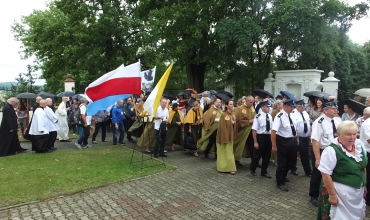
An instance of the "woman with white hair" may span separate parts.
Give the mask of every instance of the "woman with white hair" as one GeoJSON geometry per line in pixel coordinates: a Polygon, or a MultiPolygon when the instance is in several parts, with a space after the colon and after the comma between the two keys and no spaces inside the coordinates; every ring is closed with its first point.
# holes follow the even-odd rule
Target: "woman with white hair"
{"type": "Polygon", "coordinates": [[[322,174],[323,184],[320,189],[319,206],[317,219],[363,219],[365,216],[366,205],[364,197],[367,193],[366,184],[366,167],[368,163],[368,159],[366,155],[366,151],[361,141],[357,137],[358,128],[354,121],[345,121],[338,125],[337,131],[338,137],[334,139],[330,145],[326,147],[321,156],[320,164],[318,168],[322,174]]]}
{"type": "Polygon", "coordinates": [[[362,125],[364,121],[370,117],[370,107],[366,107],[363,111],[363,116],[361,117],[356,120],[356,124],[358,125],[359,129],[361,129],[361,125],[362,125]]]}

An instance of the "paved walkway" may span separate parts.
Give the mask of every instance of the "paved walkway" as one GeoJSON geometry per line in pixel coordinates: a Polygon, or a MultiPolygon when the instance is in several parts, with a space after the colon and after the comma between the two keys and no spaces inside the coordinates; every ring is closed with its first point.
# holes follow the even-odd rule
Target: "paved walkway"
{"type": "MultiPolygon", "coordinates": [[[[135,180],[115,184],[81,193],[48,200],[4,209],[0,209],[0,219],[111,219],[187,219],[191,220],[198,219],[303,219],[316,219],[316,208],[309,203],[308,190],[309,178],[305,176],[300,164],[298,171],[300,175],[298,177],[288,174],[290,181],[287,185],[289,192],[283,192],[278,189],[274,178],[268,179],[259,176],[254,177],[249,174],[249,169],[245,166],[239,170],[235,176],[216,172],[216,164],[214,159],[205,159],[200,152],[199,159],[183,151],[168,152],[168,157],[165,161],[178,167],[177,170],[135,180]]],[[[63,150],[74,147],[73,143],[57,143],[58,150],[63,150]]],[[[274,176],[275,166],[270,164],[269,173],[274,176]]],[[[23,147],[30,148],[30,143],[22,143],[23,147]]],[[[249,164],[249,160],[244,159],[243,164],[249,164]]],[[[370,219],[370,215],[367,211],[367,219],[370,219]]],[[[127,147],[133,147],[129,143],[127,147]]]]}

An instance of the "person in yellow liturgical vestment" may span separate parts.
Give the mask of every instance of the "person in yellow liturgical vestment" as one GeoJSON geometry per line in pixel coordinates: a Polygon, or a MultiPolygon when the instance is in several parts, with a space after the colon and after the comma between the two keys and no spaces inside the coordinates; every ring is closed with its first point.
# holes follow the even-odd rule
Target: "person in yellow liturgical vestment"
{"type": "Polygon", "coordinates": [[[174,143],[183,147],[184,142],[182,136],[182,128],[183,120],[182,113],[178,108],[178,104],[174,103],[170,109],[169,112],[169,119],[167,120],[167,124],[166,141],[165,146],[171,146],[171,150],[174,150],[174,143]]]}
{"type": "Polygon", "coordinates": [[[222,113],[221,106],[221,101],[218,97],[214,102],[213,106],[212,106],[204,113],[203,120],[202,135],[200,139],[198,140],[197,145],[198,149],[203,150],[204,150],[204,154],[205,158],[209,158],[209,153],[211,150],[215,151],[217,149],[212,149],[215,144],[216,143],[216,139],[217,129],[219,125],[219,121],[222,113]]]}
{"type": "Polygon", "coordinates": [[[252,127],[256,113],[253,106],[254,98],[253,96],[247,96],[244,103],[240,106],[235,109],[234,112],[236,118],[237,136],[234,142],[234,146],[235,162],[237,166],[242,166],[240,162],[242,156],[251,157],[254,149],[253,144],[253,138],[251,132],[252,127]],[[246,149],[246,142],[248,146],[246,149]]]}
{"type": "Polygon", "coordinates": [[[231,174],[235,174],[237,170],[236,169],[233,148],[233,143],[236,136],[236,116],[232,113],[234,105],[232,100],[226,101],[226,111],[222,113],[221,118],[220,116],[219,126],[217,130],[216,142],[217,146],[217,171],[222,172],[227,172],[231,174]]]}
{"type": "MultiPolygon", "coordinates": [[[[194,101],[192,105],[193,107],[188,111],[184,121],[185,127],[185,132],[191,133],[194,143],[198,143],[197,142],[199,138],[200,130],[203,118],[203,112],[198,101],[194,101]]],[[[198,156],[197,152],[195,151],[191,152],[196,156],[198,156]]]]}

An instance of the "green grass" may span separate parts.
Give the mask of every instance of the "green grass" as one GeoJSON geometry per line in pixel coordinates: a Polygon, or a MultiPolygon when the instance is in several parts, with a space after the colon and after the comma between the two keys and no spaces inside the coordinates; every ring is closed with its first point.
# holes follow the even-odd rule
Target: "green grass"
{"type": "MultiPolygon", "coordinates": [[[[0,207],[12,205],[38,200],[42,200],[67,194],[82,192],[88,189],[100,187],[109,184],[157,173],[166,170],[171,170],[176,167],[166,164],[166,167],[156,161],[145,161],[142,173],[140,167],[130,165],[132,150],[124,147],[113,147],[111,146],[80,150],[75,149],[71,150],[62,150],[47,154],[38,154],[30,153],[7,157],[0,157],[0,207]]],[[[134,161],[138,161],[142,154],[135,153],[134,161]]],[[[143,158],[148,159],[148,155],[143,158]]]]}

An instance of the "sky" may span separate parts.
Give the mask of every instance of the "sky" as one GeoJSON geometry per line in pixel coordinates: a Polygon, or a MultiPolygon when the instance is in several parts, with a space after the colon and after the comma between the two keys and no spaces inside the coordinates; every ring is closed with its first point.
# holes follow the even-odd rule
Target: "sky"
{"type": "MultiPolygon", "coordinates": [[[[22,45],[20,42],[15,41],[12,33],[11,32],[11,25],[16,21],[20,21],[21,17],[30,14],[35,10],[46,10],[46,5],[49,0],[9,0],[2,2],[2,7],[0,7],[0,32],[1,36],[0,45],[0,82],[9,82],[14,80],[20,72],[26,72],[26,66],[33,63],[33,59],[26,60],[22,60],[19,52],[22,45]]],[[[348,34],[352,41],[359,44],[362,44],[370,40],[370,18],[364,18],[358,21],[354,21],[353,25],[348,34]]],[[[358,3],[365,1],[366,0],[347,0],[348,3],[352,5],[358,3]]],[[[39,80],[35,83],[41,85],[46,82],[43,80],[39,80]]]]}

